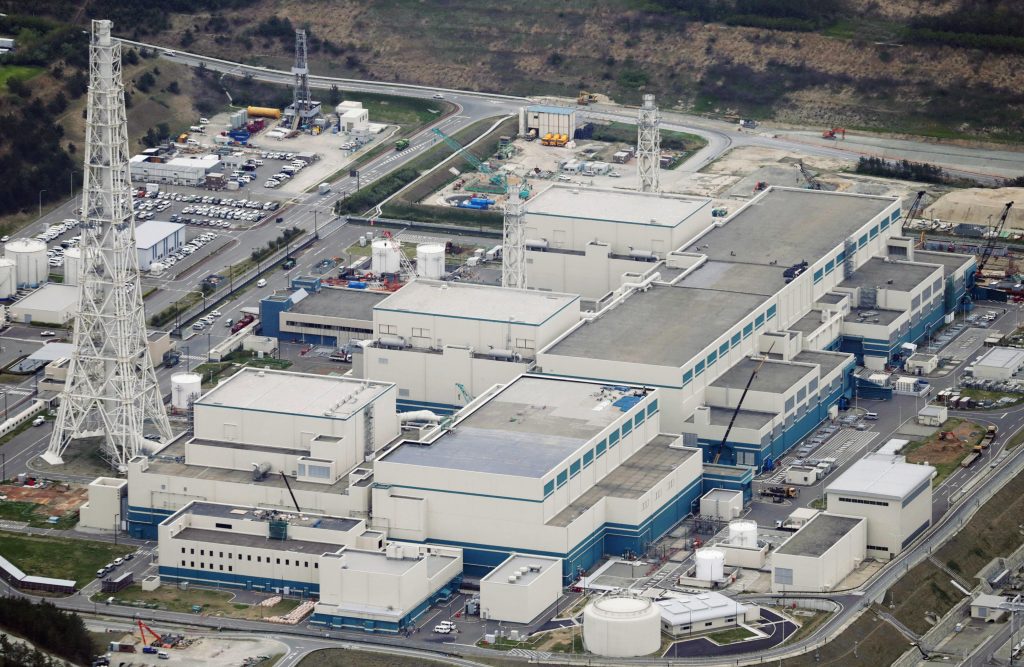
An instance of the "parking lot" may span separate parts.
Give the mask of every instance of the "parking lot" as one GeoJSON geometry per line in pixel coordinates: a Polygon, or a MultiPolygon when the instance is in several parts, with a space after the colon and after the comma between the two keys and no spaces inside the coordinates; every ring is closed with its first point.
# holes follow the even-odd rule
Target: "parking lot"
{"type": "Polygon", "coordinates": [[[224,193],[163,191],[147,193],[135,199],[136,220],[143,221],[156,217],[172,222],[178,222],[195,227],[207,227],[213,229],[250,228],[276,212],[280,207],[280,202],[229,196],[224,193]]]}

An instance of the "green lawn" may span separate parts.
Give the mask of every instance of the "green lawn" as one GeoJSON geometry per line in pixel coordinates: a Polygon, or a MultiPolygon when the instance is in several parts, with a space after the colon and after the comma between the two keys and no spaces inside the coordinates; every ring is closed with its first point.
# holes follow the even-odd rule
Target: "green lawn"
{"type": "Polygon", "coordinates": [[[346,91],[342,90],[343,98],[348,101],[360,101],[369,112],[369,116],[376,123],[395,124],[404,126],[411,125],[417,125],[432,122],[453,108],[451,104],[440,100],[429,100],[418,98],[383,95],[378,94],[346,91]]]}
{"type": "Polygon", "coordinates": [[[0,532],[0,552],[10,561],[29,575],[75,580],[80,588],[93,579],[98,569],[116,558],[132,551],[133,547],[76,539],[47,537],[0,532]]]}
{"type": "Polygon", "coordinates": [[[0,519],[22,522],[27,522],[30,526],[63,529],[72,528],[77,522],[77,512],[70,512],[61,517],[57,524],[51,524],[47,522],[48,514],[38,512],[40,505],[34,503],[18,501],[0,501],[0,519]]]}
{"type": "Polygon", "coordinates": [[[300,603],[298,599],[287,598],[272,607],[258,607],[254,605],[233,603],[234,594],[227,591],[190,587],[186,590],[181,590],[175,586],[165,585],[154,591],[142,591],[141,586],[136,583],[115,594],[98,593],[93,597],[96,602],[104,602],[110,597],[115,597],[115,604],[124,604],[184,613],[193,613],[193,607],[197,605],[203,607],[202,614],[208,616],[218,616],[247,619],[257,619],[286,614],[296,608],[300,603]]]}
{"type": "Polygon", "coordinates": [[[13,65],[8,65],[4,66],[0,66],[0,87],[6,90],[7,81],[12,78],[17,78],[26,81],[43,71],[43,68],[37,67],[13,65]]]}
{"type": "Polygon", "coordinates": [[[743,627],[736,627],[713,633],[706,635],[707,638],[719,644],[728,644],[741,641],[756,636],[755,633],[743,627]]]}

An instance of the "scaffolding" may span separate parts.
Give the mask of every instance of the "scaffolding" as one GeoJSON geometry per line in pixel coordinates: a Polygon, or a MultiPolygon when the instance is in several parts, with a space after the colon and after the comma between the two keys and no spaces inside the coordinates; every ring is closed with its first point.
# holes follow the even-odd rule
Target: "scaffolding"
{"type": "Polygon", "coordinates": [[[643,104],[639,111],[638,128],[637,158],[638,162],[638,191],[643,192],[658,192],[660,188],[659,178],[660,164],[660,116],[653,94],[644,94],[643,99],[643,104]]]}

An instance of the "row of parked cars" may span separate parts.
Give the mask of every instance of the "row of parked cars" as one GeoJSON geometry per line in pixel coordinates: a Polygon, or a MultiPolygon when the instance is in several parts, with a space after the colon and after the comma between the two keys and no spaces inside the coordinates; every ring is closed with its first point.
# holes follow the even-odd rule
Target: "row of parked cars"
{"type": "Polygon", "coordinates": [[[185,244],[179,250],[160,261],[164,268],[168,268],[173,266],[178,262],[183,260],[211,241],[215,239],[217,235],[211,232],[207,232],[185,244]]]}
{"type": "Polygon", "coordinates": [[[300,171],[306,166],[306,162],[299,160],[294,160],[288,165],[282,167],[281,171],[275,174],[265,182],[264,186],[270,188],[275,188],[292,177],[300,171]]]}
{"type": "MultiPolygon", "coordinates": [[[[222,314],[219,310],[214,310],[207,315],[193,323],[192,328],[197,331],[201,331],[207,327],[213,325],[222,314]]],[[[234,321],[230,318],[225,321],[225,327],[231,327],[234,321]]]]}
{"type": "Polygon", "coordinates": [[[167,201],[162,201],[150,202],[143,199],[136,199],[133,204],[135,211],[135,218],[139,220],[147,220],[152,218],[158,213],[165,211],[171,204],[167,201]]]}
{"type": "Polygon", "coordinates": [[[117,567],[134,558],[134,553],[130,553],[122,558],[117,558],[112,562],[99,569],[96,574],[97,578],[101,578],[115,571],[117,567]]]}

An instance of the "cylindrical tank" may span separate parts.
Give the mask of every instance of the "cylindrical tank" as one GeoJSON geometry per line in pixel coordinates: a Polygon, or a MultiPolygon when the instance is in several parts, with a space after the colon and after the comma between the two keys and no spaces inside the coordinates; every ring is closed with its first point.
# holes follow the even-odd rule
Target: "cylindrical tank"
{"type": "Polygon", "coordinates": [[[620,596],[610,596],[598,599],[588,604],[584,611],[583,632],[584,645],[587,650],[599,656],[621,658],[645,656],[658,651],[661,645],[661,614],[659,608],[650,599],[620,596]]]}
{"type": "Polygon", "coordinates": [[[724,579],[724,566],[725,556],[722,551],[715,549],[704,549],[696,552],[696,578],[705,581],[718,581],[724,579]]]}
{"type": "Polygon", "coordinates": [[[16,261],[16,282],[18,287],[36,287],[47,280],[48,274],[47,247],[43,241],[36,239],[31,238],[27,239],[15,239],[5,244],[4,249],[5,257],[16,261]]]}
{"type": "Polygon", "coordinates": [[[377,275],[389,273],[399,273],[401,266],[401,256],[400,243],[393,239],[386,239],[373,240],[372,244],[371,269],[377,275]]]}
{"type": "Polygon", "coordinates": [[[247,112],[249,117],[268,117],[276,119],[281,119],[281,110],[274,108],[261,107],[253,106],[247,107],[247,112]]]}
{"type": "Polygon", "coordinates": [[[445,247],[440,244],[422,244],[417,247],[417,275],[424,278],[433,279],[439,279],[443,276],[445,268],[445,247]]]}
{"type": "Polygon", "coordinates": [[[749,548],[757,548],[757,522],[750,520],[741,520],[730,521],[729,526],[729,541],[731,545],[749,548]]]}
{"type": "Polygon", "coordinates": [[[7,299],[12,297],[16,292],[16,263],[13,259],[2,258],[0,261],[0,299],[7,299]]]}
{"type": "Polygon", "coordinates": [[[172,407],[182,410],[188,409],[190,403],[198,399],[201,393],[201,385],[202,377],[194,373],[179,373],[172,376],[171,380],[172,398],[172,407]]]}
{"type": "Polygon", "coordinates": [[[64,285],[79,285],[79,274],[81,263],[81,252],[80,248],[68,248],[64,254],[64,285]]]}

